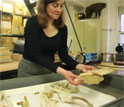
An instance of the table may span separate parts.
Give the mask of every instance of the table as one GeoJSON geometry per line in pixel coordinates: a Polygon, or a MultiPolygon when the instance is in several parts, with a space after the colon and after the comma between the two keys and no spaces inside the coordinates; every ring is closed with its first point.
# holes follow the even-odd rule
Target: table
{"type": "Polygon", "coordinates": [[[4,63],[0,63],[0,80],[9,79],[17,77],[17,71],[19,63],[19,61],[12,61],[10,62],[4,63]]]}
{"type": "Polygon", "coordinates": [[[10,62],[4,63],[0,63],[0,72],[5,72],[15,70],[19,69],[18,68],[19,61],[12,61],[10,62]]]}
{"type": "Polygon", "coordinates": [[[112,70],[120,71],[124,71],[124,66],[122,65],[114,65],[113,62],[104,62],[100,63],[97,67],[98,68],[107,68],[105,67],[110,68],[114,69],[112,70]]]}

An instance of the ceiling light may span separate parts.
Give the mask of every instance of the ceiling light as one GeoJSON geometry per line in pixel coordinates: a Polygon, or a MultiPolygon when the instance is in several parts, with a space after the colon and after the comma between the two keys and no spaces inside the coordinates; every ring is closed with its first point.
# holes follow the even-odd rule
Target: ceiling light
{"type": "Polygon", "coordinates": [[[32,3],[33,3],[37,1],[38,0],[29,0],[31,4],[32,3]]]}

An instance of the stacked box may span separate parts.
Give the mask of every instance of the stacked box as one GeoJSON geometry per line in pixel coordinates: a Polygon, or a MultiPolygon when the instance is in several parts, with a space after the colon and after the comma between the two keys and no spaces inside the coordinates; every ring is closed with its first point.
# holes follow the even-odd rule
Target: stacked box
{"type": "Polygon", "coordinates": [[[12,34],[19,35],[23,35],[24,33],[24,27],[22,26],[12,26],[12,34]]]}
{"type": "Polygon", "coordinates": [[[2,28],[1,31],[2,34],[12,34],[12,33],[11,29],[2,28]]]}
{"type": "Polygon", "coordinates": [[[8,49],[13,50],[13,38],[11,37],[2,37],[2,45],[3,47],[7,47],[8,49]]]}
{"type": "Polygon", "coordinates": [[[14,6],[14,14],[23,15],[24,15],[24,7],[22,3],[15,3],[14,6]]]}
{"type": "Polygon", "coordinates": [[[2,26],[1,31],[2,34],[11,34],[12,32],[11,28],[12,30],[11,24],[12,16],[8,14],[2,14],[2,18],[1,25],[2,26]]]}
{"type": "Polygon", "coordinates": [[[13,4],[8,3],[4,2],[3,3],[3,12],[12,13],[13,13],[13,4]]]}
{"type": "Polygon", "coordinates": [[[22,20],[22,16],[13,15],[12,24],[12,34],[23,35],[24,33],[24,29],[22,21],[23,22],[22,20]]]}
{"type": "Polygon", "coordinates": [[[11,23],[12,19],[12,16],[9,14],[2,14],[2,21],[10,21],[11,23]]]}
{"type": "Polygon", "coordinates": [[[7,47],[9,50],[13,50],[14,44],[18,39],[17,37],[2,37],[1,41],[2,39],[2,45],[3,47],[7,47]]]}
{"type": "Polygon", "coordinates": [[[8,48],[12,51],[14,47],[14,44],[2,44],[3,47],[7,47],[8,48]]]}
{"type": "Polygon", "coordinates": [[[22,58],[22,54],[14,53],[11,55],[12,60],[15,61],[20,61],[22,58]]]}
{"type": "Polygon", "coordinates": [[[12,33],[11,29],[12,29],[11,25],[11,21],[1,21],[2,26],[1,24],[2,27],[1,32],[3,34],[11,34],[12,33]]]}
{"type": "Polygon", "coordinates": [[[12,24],[14,26],[22,26],[22,16],[13,15],[12,24]]]}
{"type": "Polygon", "coordinates": [[[13,38],[11,37],[2,37],[2,44],[12,44],[13,42],[13,38]]]}
{"type": "Polygon", "coordinates": [[[8,48],[6,47],[0,47],[0,63],[11,61],[12,61],[11,56],[11,54],[8,48]]]}

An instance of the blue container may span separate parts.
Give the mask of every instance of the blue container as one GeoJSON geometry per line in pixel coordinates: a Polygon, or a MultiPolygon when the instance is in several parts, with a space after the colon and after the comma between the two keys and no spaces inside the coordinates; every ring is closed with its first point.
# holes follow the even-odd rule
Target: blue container
{"type": "Polygon", "coordinates": [[[92,61],[96,61],[97,59],[97,53],[86,53],[85,58],[86,58],[86,62],[92,61]]]}

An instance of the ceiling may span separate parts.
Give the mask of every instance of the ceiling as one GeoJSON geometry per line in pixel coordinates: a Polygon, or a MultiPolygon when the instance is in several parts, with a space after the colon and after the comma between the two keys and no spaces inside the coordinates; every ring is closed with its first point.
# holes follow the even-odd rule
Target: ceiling
{"type": "MultiPolygon", "coordinates": [[[[1,1],[11,3],[15,2],[19,2],[24,3],[24,0],[3,0],[1,1]]],[[[38,0],[29,0],[31,4],[32,3],[36,1],[38,0]]]]}

